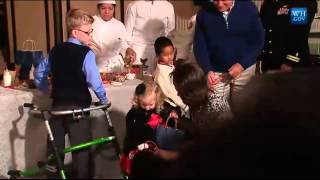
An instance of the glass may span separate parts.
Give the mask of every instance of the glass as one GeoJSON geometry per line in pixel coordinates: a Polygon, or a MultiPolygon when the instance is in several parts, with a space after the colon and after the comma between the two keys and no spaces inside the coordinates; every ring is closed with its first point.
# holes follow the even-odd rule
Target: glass
{"type": "Polygon", "coordinates": [[[79,29],[75,29],[88,35],[90,35],[93,31],[93,29],[92,29],[88,31],[84,31],[79,29]]]}
{"type": "Polygon", "coordinates": [[[142,62],[142,70],[143,76],[150,76],[148,75],[152,74],[152,71],[151,73],[148,65],[146,65],[146,62],[149,60],[147,58],[143,59],[141,57],[140,61],[142,62]]]}

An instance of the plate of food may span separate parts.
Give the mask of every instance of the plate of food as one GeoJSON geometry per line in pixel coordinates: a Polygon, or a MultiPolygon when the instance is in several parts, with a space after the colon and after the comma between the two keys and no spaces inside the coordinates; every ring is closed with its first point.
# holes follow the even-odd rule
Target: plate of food
{"type": "Polygon", "coordinates": [[[126,80],[126,76],[122,74],[117,74],[116,76],[115,74],[114,81],[118,82],[122,82],[121,83],[125,81],[126,80]]]}
{"type": "Polygon", "coordinates": [[[113,81],[112,80],[111,85],[118,86],[120,86],[124,84],[121,82],[113,81]]]}
{"type": "Polygon", "coordinates": [[[128,73],[127,75],[126,73],[126,79],[131,80],[135,79],[136,74],[132,73],[128,73]]]}

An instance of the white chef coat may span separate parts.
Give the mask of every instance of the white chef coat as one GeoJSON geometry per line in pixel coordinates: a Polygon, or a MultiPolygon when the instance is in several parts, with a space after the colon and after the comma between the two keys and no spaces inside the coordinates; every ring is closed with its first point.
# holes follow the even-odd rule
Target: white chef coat
{"type": "Polygon", "coordinates": [[[108,21],[103,20],[99,15],[95,15],[97,16],[93,16],[94,22],[92,26],[93,30],[92,36],[93,40],[97,43],[101,50],[99,51],[95,51],[97,58],[96,56],[97,61],[97,65],[99,69],[108,69],[108,71],[117,68],[123,67],[124,63],[122,57],[120,53],[124,56],[125,52],[128,47],[126,30],[124,24],[117,19],[113,18],[108,21]]]}
{"type": "Polygon", "coordinates": [[[156,63],[154,45],[155,40],[160,36],[164,36],[169,37],[174,29],[175,27],[175,17],[173,5],[170,2],[161,0],[139,0],[130,3],[127,9],[125,19],[125,24],[128,35],[128,44],[136,53],[137,60],[136,58],[135,64],[141,64],[140,59],[141,58],[145,59],[146,58],[148,59],[147,64],[152,72],[156,68],[156,63]]]}

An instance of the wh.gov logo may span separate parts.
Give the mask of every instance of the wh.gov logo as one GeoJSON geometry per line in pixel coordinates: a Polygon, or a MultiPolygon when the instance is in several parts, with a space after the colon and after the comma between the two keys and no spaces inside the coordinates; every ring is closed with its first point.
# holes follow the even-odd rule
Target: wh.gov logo
{"type": "Polygon", "coordinates": [[[296,25],[303,25],[307,24],[308,18],[307,8],[291,8],[290,15],[290,20],[291,24],[296,25]]]}

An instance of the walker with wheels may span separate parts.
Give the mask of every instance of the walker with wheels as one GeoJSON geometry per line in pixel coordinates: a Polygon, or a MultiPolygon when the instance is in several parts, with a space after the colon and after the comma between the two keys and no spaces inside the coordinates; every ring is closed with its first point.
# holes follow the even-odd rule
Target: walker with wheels
{"type": "Polygon", "coordinates": [[[114,147],[117,159],[121,158],[120,157],[121,151],[119,143],[111,120],[109,113],[110,103],[106,105],[102,104],[95,103],[91,107],[81,109],[63,110],[56,111],[43,109],[39,109],[32,104],[28,103],[24,103],[24,107],[29,107],[31,114],[36,114],[41,115],[45,124],[48,134],[49,142],[52,148],[54,153],[48,156],[47,162],[42,161],[38,162],[37,167],[30,169],[22,171],[18,170],[9,170],[8,173],[10,179],[14,179],[26,177],[33,177],[38,176],[47,172],[57,173],[61,179],[67,179],[66,174],[64,169],[64,165],[62,160],[61,155],[72,152],[92,147],[92,146],[104,144],[112,142],[114,147]],[[102,110],[104,113],[107,121],[108,129],[111,136],[98,138],[91,141],[69,147],[62,150],[59,150],[56,145],[49,122],[50,117],[53,116],[72,115],[73,120],[82,119],[86,113],[94,110],[102,110]],[[48,165],[50,162],[54,162],[55,166],[48,165]]]}

